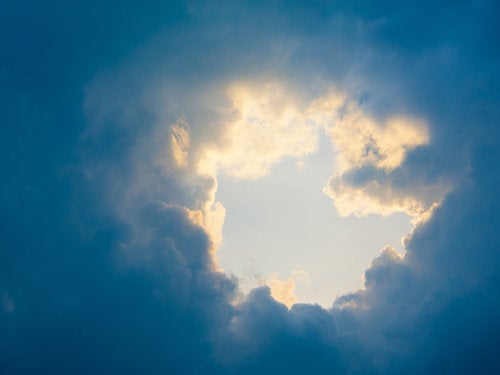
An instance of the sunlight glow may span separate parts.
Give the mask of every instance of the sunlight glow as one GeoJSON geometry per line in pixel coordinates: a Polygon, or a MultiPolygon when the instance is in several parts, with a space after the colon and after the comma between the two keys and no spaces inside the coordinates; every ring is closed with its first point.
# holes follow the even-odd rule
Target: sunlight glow
{"type": "MultiPolygon", "coordinates": [[[[231,84],[224,91],[226,107],[219,108],[223,129],[216,141],[191,143],[190,126],[182,116],[171,128],[171,152],[176,166],[212,181],[205,203],[192,215],[195,222],[204,227],[212,242],[211,252],[215,269],[222,270],[216,251],[224,244],[223,229],[227,214],[224,200],[218,193],[220,180],[251,181],[267,178],[275,167],[288,160],[294,160],[297,178],[316,179],[323,176],[316,190],[304,190],[289,201],[287,205],[295,205],[304,194],[321,194],[321,184],[325,194],[332,199],[338,214],[342,217],[353,215],[360,217],[375,214],[387,216],[400,211],[412,216],[415,223],[429,216],[446,192],[442,186],[426,187],[426,199],[416,190],[401,190],[393,185],[391,174],[403,166],[408,152],[429,143],[428,125],[422,120],[400,115],[378,121],[364,113],[360,105],[341,91],[333,88],[321,96],[308,100],[293,95],[294,91],[281,82],[273,81],[262,84],[239,82],[231,84]],[[315,156],[325,140],[322,155],[326,155],[325,147],[330,149],[329,157],[315,156]],[[321,172],[308,169],[312,163],[322,163],[321,172]]],[[[325,287],[312,284],[307,276],[311,269],[304,270],[302,275],[294,274],[291,269],[303,268],[303,264],[296,264],[255,277],[239,282],[245,292],[250,288],[267,283],[275,299],[290,307],[311,290],[325,287]],[[290,275],[283,279],[277,275],[290,275]]],[[[269,247],[267,251],[280,255],[270,257],[274,265],[287,249],[269,247]]],[[[333,255],[337,246],[328,239],[323,241],[323,245],[331,243],[333,255]]],[[[274,209],[270,201],[263,198],[261,204],[274,209]]],[[[276,183],[271,189],[274,194],[281,194],[284,190],[278,190],[276,183]]],[[[242,192],[238,200],[244,201],[248,198],[242,192]]],[[[352,282],[348,287],[335,290],[353,289],[352,282]]],[[[238,245],[230,251],[238,254],[238,245]]],[[[359,264],[354,272],[360,276],[359,264]]],[[[398,232],[400,239],[406,232],[398,232]]],[[[303,243],[305,252],[309,244],[303,243]]],[[[381,243],[378,249],[389,244],[381,243]]],[[[279,178],[286,178],[282,171],[279,178]]],[[[261,236],[271,235],[262,231],[261,236]]],[[[260,215],[268,215],[264,209],[260,215]]],[[[371,252],[368,259],[374,256],[371,252]]]]}
{"type": "Polygon", "coordinates": [[[318,135],[317,127],[311,122],[292,96],[287,94],[285,87],[274,82],[266,84],[262,87],[239,83],[232,85],[227,91],[230,102],[232,106],[229,110],[233,115],[229,123],[224,126],[226,130],[223,136],[224,143],[222,147],[207,147],[197,167],[200,172],[213,175],[220,173],[231,177],[243,179],[253,179],[260,178],[268,174],[271,166],[287,156],[299,158],[312,153],[317,149],[318,135]]]}

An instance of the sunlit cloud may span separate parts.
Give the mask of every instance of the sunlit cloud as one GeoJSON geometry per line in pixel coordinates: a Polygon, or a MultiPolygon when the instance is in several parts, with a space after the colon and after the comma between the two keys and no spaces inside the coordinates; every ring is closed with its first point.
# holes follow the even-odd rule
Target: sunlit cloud
{"type": "Polygon", "coordinates": [[[180,118],[176,123],[171,126],[171,139],[172,159],[179,168],[187,167],[188,163],[188,152],[191,145],[190,136],[190,131],[189,126],[184,118],[180,118]]]}
{"type": "MultiPolygon", "coordinates": [[[[217,134],[192,141],[189,116],[181,116],[170,127],[171,158],[176,167],[210,182],[203,186],[205,201],[192,209],[197,212],[195,223],[202,226],[210,237],[213,263],[218,268],[216,252],[224,240],[223,231],[226,209],[217,199],[218,180],[221,176],[242,180],[253,180],[262,178],[271,173],[272,168],[287,158],[295,159],[297,166],[303,165],[304,158],[317,152],[320,137],[327,135],[335,152],[335,158],[332,162],[332,176],[325,184],[324,192],[331,198],[340,216],[390,215],[395,212],[404,212],[413,217],[414,224],[431,216],[431,208],[438,204],[449,190],[450,186],[442,182],[427,183],[419,181],[409,187],[402,188],[395,183],[395,175],[404,169],[406,157],[413,150],[428,145],[430,141],[429,127],[425,120],[407,115],[395,114],[385,119],[379,119],[370,115],[356,99],[331,84],[330,89],[313,97],[305,98],[299,95],[297,89],[283,81],[254,79],[235,81],[211,92],[210,100],[203,102],[210,112],[218,114],[212,121],[219,122],[217,134]]],[[[268,283],[275,298],[288,305],[294,301],[294,280],[283,280],[273,277],[268,283]]]]}
{"type": "Polygon", "coordinates": [[[266,283],[269,287],[271,292],[272,297],[276,300],[284,304],[289,308],[297,302],[297,298],[295,294],[295,280],[291,277],[283,280],[278,278],[276,272],[268,279],[266,283]]]}
{"type": "Polygon", "coordinates": [[[360,108],[354,105],[348,105],[343,113],[329,130],[329,134],[338,153],[336,169],[340,171],[370,166],[389,172],[401,165],[408,151],[429,143],[429,136],[426,123],[421,120],[402,117],[391,118],[383,123],[377,122],[362,112],[360,108]]]}
{"type": "MultiPolygon", "coordinates": [[[[194,159],[192,169],[195,174],[208,177],[214,181],[213,186],[207,193],[207,200],[201,209],[202,217],[197,223],[202,225],[209,235],[213,245],[214,264],[218,264],[215,252],[223,240],[222,232],[225,216],[225,209],[222,203],[216,200],[217,180],[221,175],[237,179],[254,180],[268,175],[273,166],[288,157],[296,159],[300,165],[301,158],[316,152],[318,145],[321,116],[325,116],[325,106],[316,105],[317,109],[308,108],[308,104],[301,101],[286,84],[276,81],[268,82],[238,82],[230,84],[223,92],[225,97],[219,98],[219,102],[228,101],[228,107],[211,109],[220,112],[220,119],[223,130],[216,142],[197,142],[192,153],[194,159]]],[[[186,119],[182,118],[171,126],[171,148],[174,161],[178,167],[187,167],[190,162],[188,151],[191,145],[190,138],[190,128],[186,119]]]]}
{"type": "Polygon", "coordinates": [[[298,302],[297,297],[295,293],[295,288],[298,283],[307,283],[309,276],[307,270],[293,270],[290,277],[283,279],[279,277],[278,273],[274,273],[267,279],[265,283],[270,289],[271,294],[274,299],[284,304],[289,308],[294,304],[298,302]]]}
{"type": "Polygon", "coordinates": [[[276,82],[271,82],[260,85],[244,83],[237,83],[230,86],[227,91],[231,107],[228,111],[233,114],[229,122],[225,124],[225,131],[223,135],[223,144],[218,147],[206,147],[197,165],[199,172],[215,175],[220,173],[230,177],[242,179],[254,179],[262,177],[268,174],[272,166],[286,157],[301,158],[316,151],[318,142],[318,133],[316,124],[310,121],[297,99],[293,97],[283,84],[276,82]]]}
{"type": "Polygon", "coordinates": [[[451,187],[442,182],[424,183],[417,181],[409,188],[401,188],[394,181],[399,169],[404,168],[404,162],[409,152],[429,144],[430,140],[428,125],[423,119],[400,115],[395,115],[384,120],[377,120],[365,113],[359,104],[347,99],[331,126],[327,127],[327,132],[337,153],[335,169],[324,190],[327,195],[331,197],[340,216],[365,216],[370,214],[389,215],[395,212],[404,212],[413,217],[415,222],[429,216],[425,214],[434,205],[441,201],[451,187]]]}
{"type": "Polygon", "coordinates": [[[364,216],[372,214],[377,214],[386,216],[399,211],[405,212],[411,215],[417,215],[425,211],[425,207],[422,201],[407,194],[394,191],[389,183],[380,182],[376,180],[372,180],[360,186],[353,186],[348,183],[346,183],[342,175],[337,174],[330,179],[325,191],[333,200],[339,215],[344,216],[352,215],[359,216],[364,216]]]}

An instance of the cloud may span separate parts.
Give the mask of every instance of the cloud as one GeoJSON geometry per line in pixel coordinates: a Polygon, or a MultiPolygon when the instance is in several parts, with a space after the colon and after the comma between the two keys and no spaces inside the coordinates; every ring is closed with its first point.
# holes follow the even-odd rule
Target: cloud
{"type": "Polygon", "coordinates": [[[276,275],[272,275],[268,280],[266,284],[269,285],[272,297],[277,301],[281,302],[288,307],[290,307],[297,302],[297,298],[294,292],[295,287],[295,283],[294,279],[290,278],[284,280],[280,280],[276,275]]]}
{"type": "Polygon", "coordinates": [[[499,334],[498,213],[498,81],[498,5],[494,2],[422,3],[412,6],[387,0],[371,7],[366,1],[298,4],[285,1],[257,7],[252,3],[146,3],[139,9],[126,1],[118,15],[113,7],[85,4],[76,8],[56,1],[39,6],[12,3],[0,19],[2,53],[0,121],[4,126],[0,150],[2,157],[0,263],[0,331],[0,371],[5,374],[60,373],[303,373],[399,374],[500,372],[496,352],[499,334]],[[273,164],[287,157],[300,158],[315,150],[318,131],[327,126],[341,158],[327,187],[343,213],[388,213],[397,210],[420,213],[433,206],[432,214],[407,237],[405,256],[385,248],[366,271],[364,288],[339,298],[329,312],[317,305],[295,304],[290,309],[273,299],[269,287],[256,288],[240,302],[237,281],[215,269],[213,254],[224,212],[215,202],[217,172],[240,178],[256,178],[270,172],[273,164]],[[345,102],[356,103],[339,116],[345,102]],[[91,44],[88,35],[100,35],[91,44]],[[339,89],[329,94],[330,83],[339,89]],[[259,149],[261,139],[268,147],[259,149]]]}
{"type": "Polygon", "coordinates": [[[271,296],[277,301],[285,305],[289,308],[293,305],[298,302],[297,298],[295,294],[295,289],[296,283],[301,282],[306,282],[308,279],[308,272],[304,270],[293,270],[291,276],[286,279],[280,279],[277,273],[272,274],[266,281],[265,284],[269,287],[271,296]]]}
{"type": "Polygon", "coordinates": [[[421,121],[400,117],[390,118],[383,124],[377,124],[371,119],[366,117],[356,106],[350,105],[345,112],[329,131],[331,138],[339,152],[337,169],[341,170],[359,168],[366,166],[371,166],[389,172],[400,166],[403,162],[407,152],[415,148],[429,143],[427,125],[421,121]]]}
{"type": "MultiPolygon", "coordinates": [[[[387,215],[401,211],[418,218],[442,199],[449,188],[442,183],[412,185],[402,189],[394,179],[403,167],[407,154],[418,147],[429,144],[428,126],[424,121],[402,116],[391,117],[380,123],[363,113],[359,105],[347,100],[340,109],[339,113],[327,131],[337,152],[335,170],[325,189],[325,193],[331,197],[340,215],[345,216],[352,214],[360,216],[375,214],[387,215]]],[[[405,183],[413,178],[407,174],[405,178],[405,183]]]]}
{"type": "Polygon", "coordinates": [[[190,138],[190,131],[189,126],[184,118],[180,118],[177,123],[171,126],[171,137],[170,141],[172,150],[172,158],[176,165],[178,167],[182,168],[187,166],[188,162],[188,152],[191,145],[190,138]]]}
{"type": "Polygon", "coordinates": [[[224,143],[216,148],[205,148],[197,166],[200,173],[207,173],[213,175],[220,173],[234,178],[253,179],[267,175],[271,167],[286,157],[301,158],[316,151],[318,140],[317,128],[306,117],[298,102],[284,85],[277,82],[264,82],[260,84],[236,83],[229,86],[228,93],[230,108],[225,110],[234,114],[225,127],[222,137],[224,143]]]}

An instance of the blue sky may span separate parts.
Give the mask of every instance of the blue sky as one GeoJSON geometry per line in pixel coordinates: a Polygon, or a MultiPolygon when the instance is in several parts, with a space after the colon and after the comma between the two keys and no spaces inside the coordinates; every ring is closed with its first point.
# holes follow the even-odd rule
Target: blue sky
{"type": "Polygon", "coordinates": [[[498,358],[500,294],[498,218],[500,87],[499,8],[495,1],[307,1],[240,1],[54,2],[6,1],[0,15],[0,204],[0,373],[5,374],[245,374],[249,373],[432,374],[500,373],[498,358]],[[254,285],[245,281],[245,272],[254,275],[254,285]],[[255,262],[245,271],[247,258],[255,262]]]}

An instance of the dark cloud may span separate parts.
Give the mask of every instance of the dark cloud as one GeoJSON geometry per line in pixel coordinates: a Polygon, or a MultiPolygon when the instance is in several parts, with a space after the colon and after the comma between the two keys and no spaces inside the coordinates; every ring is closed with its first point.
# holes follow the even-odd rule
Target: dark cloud
{"type": "MultiPolygon", "coordinates": [[[[0,217],[0,371],[5,374],[62,373],[180,373],[314,373],[389,374],[412,373],[495,374],[500,372],[496,351],[500,335],[499,316],[498,194],[499,49],[498,6],[490,1],[405,4],[400,2],[312,2],[276,1],[270,5],[228,2],[211,4],[162,2],[93,4],[9,2],[0,16],[0,94],[1,152],[0,217]],[[407,254],[402,258],[387,248],[365,271],[365,288],[337,299],[330,311],[315,305],[295,305],[290,309],[272,299],[267,288],[255,289],[238,305],[237,281],[213,269],[209,236],[191,217],[209,198],[214,180],[163,166],[170,146],[168,127],[184,114],[192,129],[193,143],[216,139],[223,131],[204,100],[218,83],[240,77],[280,77],[304,89],[303,95],[314,96],[316,82],[332,81],[361,99],[365,111],[380,119],[398,111],[428,120],[432,143],[411,153],[403,166],[387,177],[397,189],[424,188],[437,181],[448,181],[454,188],[428,222],[419,225],[406,241],[407,254]]],[[[374,171],[354,171],[350,183],[360,185],[374,171]]]]}

